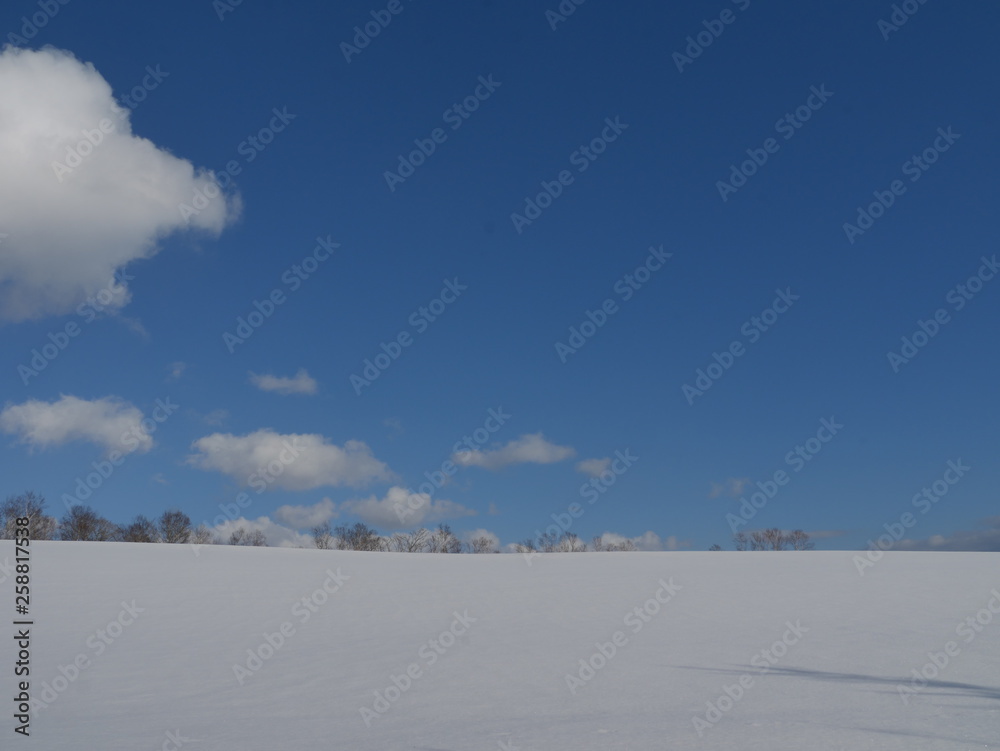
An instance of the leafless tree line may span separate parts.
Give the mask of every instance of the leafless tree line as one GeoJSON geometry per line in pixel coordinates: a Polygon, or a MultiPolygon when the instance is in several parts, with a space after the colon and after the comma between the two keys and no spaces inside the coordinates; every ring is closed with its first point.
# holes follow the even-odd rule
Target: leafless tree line
{"type": "MultiPolygon", "coordinates": [[[[28,518],[30,540],[108,541],[121,542],[182,544],[222,544],[222,540],[204,525],[193,527],[190,518],[178,509],[167,510],[155,521],[143,515],[136,516],[131,522],[122,525],[116,524],[98,514],[92,507],[74,504],[59,520],[45,513],[46,499],[31,490],[16,496],[9,496],[0,506],[0,539],[13,539],[16,518],[28,518]]],[[[266,538],[260,530],[250,531],[240,526],[228,538],[228,544],[263,546],[267,544],[266,538]]]]}
{"type": "MultiPolygon", "coordinates": [[[[28,517],[31,540],[109,541],[208,545],[226,543],[239,546],[267,546],[267,539],[263,531],[237,527],[225,541],[203,524],[194,528],[188,515],[175,508],[167,511],[154,521],[141,514],[125,525],[116,524],[101,516],[89,506],[73,505],[60,520],[45,514],[45,498],[31,491],[9,497],[0,506],[0,539],[13,539],[16,518],[28,517]]],[[[439,524],[436,529],[421,528],[385,536],[362,522],[331,528],[328,521],[311,529],[315,548],[380,552],[493,554],[500,552],[493,537],[483,535],[462,543],[447,524],[439,524]]],[[[594,537],[589,546],[573,533],[544,532],[515,544],[515,552],[609,552],[638,550],[630,540],[609,544],[600,536],[594,537]]],[[[812,550],[815,546],[801,529],[789,531],[769,528],[748,533],[740,532],[733,536],[734,550],[812,550]]],[[[709,550],[723,550],[719,545],[713,545],[709,550]]]]}
{"type": "Polygon", "coordinates": [[[375,552],[434,553],[468,553],[483,554],[500,552],[494,540],[487,536],[478,536],[463,544],[447,524],[441,524],[435,529],[420,528],[407,532],[398,532],[389,536],[381,536],[376,530],[361,522],[331,528],[329,521],[312,528],[313,541],[318,549],[356,550],[375,552]]]}
{"type": "MultiPolygon", "coordinates": [[[[551,532],[539,533],[536,538],[528,538],[515,544],[515,551],[520,553],[541,552],[549,553],[572,552],[588,552],[588,546],[576,534],[567,531],[559,535],[551,532]]],[[[628,539],[618,543],[606,543],[601,536],[595,536],[592,540],[590,549],[596,552],[624,552],[637,550],[635,544],[628,539]]]]}
{"type": "MultiPolygon", "coordinates": [[[[810,541],[807,533],[800,529],[788,531],[777,528],[769,528],[762,530],[752,531],[749,535],[743,532],[736,533],[733,537],[733,543],[736,551],[770,551],[793,550],[814,550],[814,543],[810,541]]],[[[723,550],[718,544],[712,546],[709,550],[723,550]]]]}

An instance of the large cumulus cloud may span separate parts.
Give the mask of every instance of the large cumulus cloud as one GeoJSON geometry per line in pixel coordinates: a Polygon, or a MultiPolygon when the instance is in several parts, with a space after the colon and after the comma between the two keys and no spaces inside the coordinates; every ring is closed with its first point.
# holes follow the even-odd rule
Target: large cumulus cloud
{"type": "Polygon", "coordinates": [[[7,47],[0,52],[0,313],[0,320],[17,321],[66,313],[102,291],[112,310],[127,304],[130,295],[115,274],[132,261],[156,254],[158,241],[180,229],[196,229],[218,234],[239,212],[239,199],[231,196],[213,200],[201,211],[183,217],[179,205],[191,202],[196,191],[214,190],[213,176],[131,131],[130,111],[117,105],[110,86],[92,64],[79,61],[70,53],[48,48],[39,51],[7,47]]]}

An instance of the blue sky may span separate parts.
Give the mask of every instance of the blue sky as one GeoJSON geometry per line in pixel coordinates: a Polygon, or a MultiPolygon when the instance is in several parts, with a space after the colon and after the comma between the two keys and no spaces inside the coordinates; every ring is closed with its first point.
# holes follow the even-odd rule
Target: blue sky
{"type": "Polygon", "coordinates": [[[570,529],[585,538],[611,532],[650,548],[729,547],[732,529],[803,528],[824,548],[861,549],[909,510],[915,518],[897,548],[999,550],[995,323],[1000,312],[993,223],[995,173],[1000,165],[991,49],[1000,15],[996,8],[904,3],[914,13],[892,29],[893,5],[855,2],[774,6],[757,0],[630,8],[589,0],[559,20],[557,3],[400,3],[173,4],[168,8],[122,3],[9,3],[0,18],[6,48],[0,65],[3,183],[0,189],[1,451],[7,494],[34,488],[60,516],[65,498],[117,449],[123,458],[84,501],[116,522],[178,506],[198,522],[215,520],[242,497],[236,522],[260,526],[275,543],[297,544],[308,523],[365,521],[390,532],[394,506],[445,464],[453,473],[405,520],[492,532],[504,545],[525,538],[580,504],[570,529]],[[251,484],[255,468],[280,459],[291,435],[311,446],[260,493],[251,484]],[[280,302],[244,342],[225,339],[274,292],[280,302]],[[758,509],[733,522],[756,487],[784,471],[788,481],[758,509]],[[69,325],[80,332],[35,375],[23,368],[69,325]],[[368,386],[351,380],[401,335],[406,344],[368,386]],[[216,187],[208,172],[232,174],[222,195],[192,213],[195,192],[216,187]],[[936,481],[948,492],[928,508],[913,498],[936,481]],[[165,419],[140,426],[125,450],[119,434],[153,412],[165,419]],[[355,29],[371,22],[380,32],[354,52],[355,29]],[[891,358],[915,332],[921,345],[906,362],[891,358]],[[12,39],[33,16],[46,22],[30,39],[12,39]],[[567,354],[573,327],[593,334],[567,354]],[[608,484],[594,503],[583,485],[608,484]],[[90,152],[70,169],[68,149],[90,152]],[[697,386],[699,368],[718,375],[697,386]]]}

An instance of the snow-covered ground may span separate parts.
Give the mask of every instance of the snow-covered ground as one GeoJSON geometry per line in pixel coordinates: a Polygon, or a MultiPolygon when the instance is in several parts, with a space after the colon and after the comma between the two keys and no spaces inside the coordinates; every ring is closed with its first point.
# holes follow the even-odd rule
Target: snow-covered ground
{"type": "MultiPolygon", "coordinates": [[[[30,717],[30,739],[15,735],[14,576],[0,583],[0,672],[6,707],[0,715],[1,748],[127,750],[420,749],[424,751],[522,749],[810,749],[1000,749],[1000,560],[995,554],[889,553],[861,575],[852,553],[595,553],[540,555],[529,562],[521,555],[428,555],[250,548],[140,544],[52,542],[31,545],[31,698],[47,703],[30,717]],[[935,677],[914,679],[914,669],[935,677]]],[[[13,542],[0,540],[0,564],[14,558],[13,542]]]]}

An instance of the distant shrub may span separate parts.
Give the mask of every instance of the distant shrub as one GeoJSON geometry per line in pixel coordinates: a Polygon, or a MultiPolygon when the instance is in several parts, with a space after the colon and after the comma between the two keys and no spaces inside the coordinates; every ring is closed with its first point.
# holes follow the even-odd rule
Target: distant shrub
{"type": "Polygon", "coordinates": [[[240,526],[231,534],[228,540],[228,544],[238,546],[266,546],[267,542],[265,534],[260,530],[249,531],[245,527],[240,526]]]}
{"type": "Polygon", "coordinates": [[[119,534],[121,541],[126,542],[151,543],[157,543],[161,541],[160,532],[156,525],[146,517],[142,515],[138,515],[131,523],[120,528],[119,534]]]}

